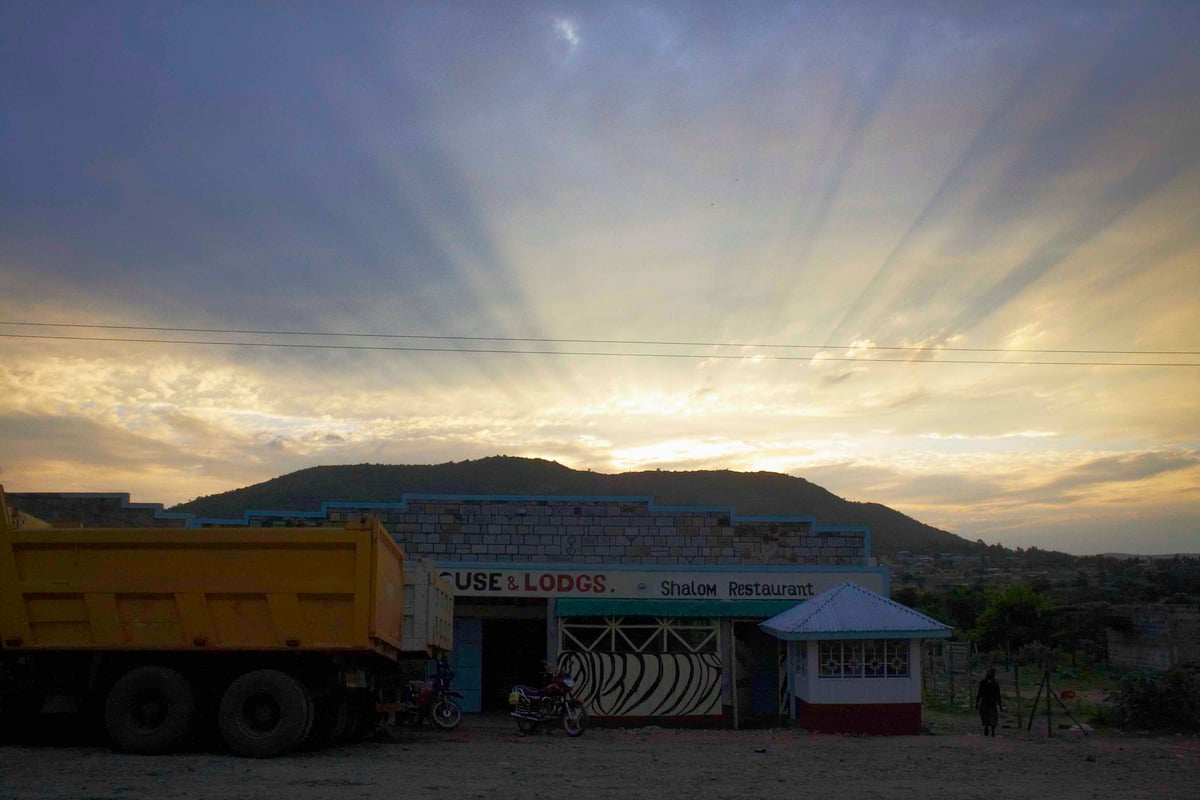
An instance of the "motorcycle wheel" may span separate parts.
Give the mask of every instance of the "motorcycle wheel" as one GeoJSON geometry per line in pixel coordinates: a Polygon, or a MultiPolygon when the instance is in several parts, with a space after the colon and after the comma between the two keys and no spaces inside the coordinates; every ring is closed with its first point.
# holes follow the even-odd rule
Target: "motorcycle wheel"
{"type": "Polygon", "coordinates": [[[586,711],[580,706],[573,706],[565,708],[561,719],[562,728],[569,737],[577,737],[582,734],[586,725],[586,711]]]}
{"type": "Polygon", "coordinates": [[[522,718],[517,718],[517,724],[519,732],[525,735],[529,735],[537,733],[539,727],[537,722],[522,718]]]}
{"type": "Polygon", "coordinates": [[[435,725],[444,730],[454,730],[459,724],[462,717],[462,710],[454,701],[447,699],[441,699],[436,702],[431,710],[432,718],[435,725]]]}

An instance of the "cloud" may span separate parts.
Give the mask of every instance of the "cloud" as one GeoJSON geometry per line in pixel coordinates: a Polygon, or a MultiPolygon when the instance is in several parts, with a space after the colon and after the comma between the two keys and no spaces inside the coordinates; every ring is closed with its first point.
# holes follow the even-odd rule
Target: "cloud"
{"type": "Polygon", "coordinates": [[[573,54],[578,48],[582,41],[578,32],[576,24],[572,20],[566,19],[556,19],[553,24],[554,32],[566,45],[568,54],[573,54]]]}
{"type": "MultiPolygon", "coordinates": [[[[1114,484],[1135,484],[1149,479],[1167,476],[1183,472],[1200,475],[1200,452],[1189,450],[1171,450],[1123,454],[1094,459],[1067,470],[1064,474],[1039,486],[1027,495],[1043,502],[1067,502],[1072,498],[1090,491],[1110,487],[1114,484]]],[[[1200,497],[1200,487],[1191,493],[1200,497]]]]}
{"type": "MultiPolygon", "coordinates": [[[[994,349],[1194,351],[1200,229],[1197,225],[1197,17],[1179,6],[1078,3],[880,8],[851,3],[778,6],[412,4],[318,8],[301,17],[277,6],[70,10],[7,4],[0,25],[19,46],[0,49],[0,100],[14,123],[0,131],[0,145],[22,157],[0,161],[0,334],[30,334],[16,320],[306,333],[242,335],[266,346],[0,338],[0,446],[6,483],[49,490],[104,488],[164,503],[244,485],[322,462],[440,462],[504,453],[550,457],[577,468],[763,468],[808,476],[851,499],[883,502],[945,529],[1039,541],[1121,512],[1148,526],[1195,508],[1195,369],[946,364],[951,357],[1026,361],[994,349]],[[427,347],[428,352],[334,350],[337,344],[427,347]],[[546,351],[564,355],[445,352],[459,348],[546,351]]],[[[232,340],[232,335],[189,333],[185,339],[232,340]]]]}

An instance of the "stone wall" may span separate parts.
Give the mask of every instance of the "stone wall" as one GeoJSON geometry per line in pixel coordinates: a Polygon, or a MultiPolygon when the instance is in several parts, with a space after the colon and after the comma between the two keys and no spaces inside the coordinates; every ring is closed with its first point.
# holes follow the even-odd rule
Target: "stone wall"
{"type": "Polygon", "coordinates": [[[165,512],[161,504],[131,503],[128,494],[24,493],[9,493],[5,496],[10,507],[57,527],[185,527],[190,515],[165,512]]]}
{"type": "Polygon", "coordinates": [[[820,527],[803,518],[739,518],[729,510],[694,508],[659,508],[647,499],[517,499],[429,498],[414,497],[391,507],[337,505],[328,509],[328,521],[338,524],[349,515],[373,513],[407,552],[447,561],[704,565],[774,564],[863,566],[867,564],[867,535],[862,529],[820,527]]]}

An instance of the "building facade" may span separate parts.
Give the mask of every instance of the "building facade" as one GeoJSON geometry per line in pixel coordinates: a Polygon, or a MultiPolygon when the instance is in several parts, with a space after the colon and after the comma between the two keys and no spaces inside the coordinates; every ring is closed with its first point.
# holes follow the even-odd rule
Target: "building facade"
{"type": "MultiPolygon", "coordinates": [[[[726,507],[663,507],[646,497],[615,497],[411,495],[398,503],[328,503],[318,512],[250,511],[243,524],[339,524],[349,515],[373,513],[407,552],[434,560],[456,591],[454,666],[466,711],[503,710],[512,683],[535,681],[546,663],[563,665],[575,675],[579,694],[593,719],[706,725],[775,722],[789,711],[783,646],[757,629],[758,622],[846,580],[886,595],[889,575],[871,556],[869,531],[864,527],[819,525],[812,516],[745,517],[726,507]]],[[[229,521],[197,520],[196,525],[229,521]]]]}

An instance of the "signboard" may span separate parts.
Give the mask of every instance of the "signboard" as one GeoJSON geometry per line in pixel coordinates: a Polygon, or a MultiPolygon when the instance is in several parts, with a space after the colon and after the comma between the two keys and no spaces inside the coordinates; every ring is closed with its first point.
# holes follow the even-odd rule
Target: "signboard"
{"type": "Polygon", "coordinates": [[[884,570],[877,568],[832,571],[809,567],[792,570],[757,570],[732,567],[727,570],[647,569],[606,569],[601,564],[544,568],[508,565],[487,565],[463,562],[438,564],[440,574],[449,581],[457,597],[543,597],[697,599],[737,600],[742,599],[802,601],[847,580],[878,593],[884,593],[884,570]]]}

